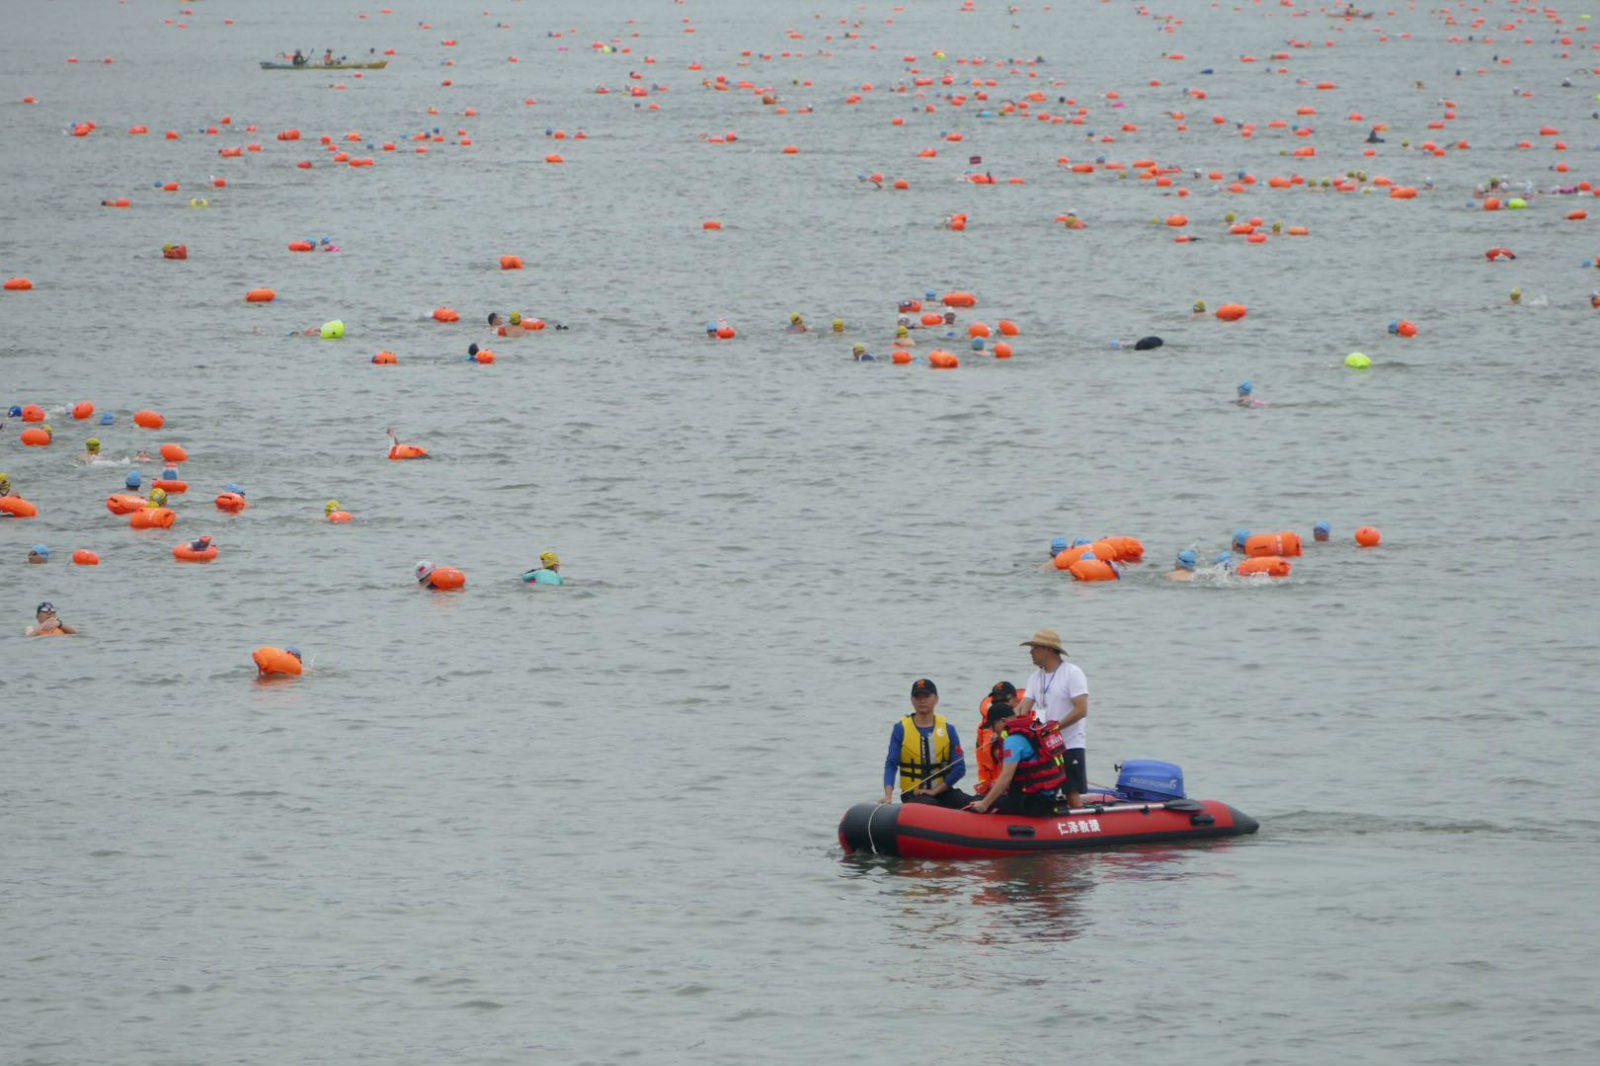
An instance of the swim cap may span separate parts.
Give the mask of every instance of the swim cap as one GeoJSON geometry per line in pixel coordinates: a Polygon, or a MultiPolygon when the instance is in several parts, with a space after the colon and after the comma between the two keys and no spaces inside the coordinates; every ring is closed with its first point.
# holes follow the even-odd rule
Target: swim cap
{"type": "Polygon", "coordinates": [[[326,502],[324,509],[326,515],[340,509],[340,503],[335,499],[331,499],[326,502]]]}
{"type": "Polygon", "coordinates": [[[429,561],[424,560],[418,562],[415,567],[414,572],[418,583],[425,582],[435,569],[434,565],[429,561]]]}
{"type": "Polygon", "coordinates": [[[1233,557],[1231,553],[1226,551],[1219,554],[1213,561],[1213,565],[1220,566],[1227,566],[1231,565],[1233,561],[1233,557]]]}
{"type": "Polygon", "coordinates": [[[1511,296],[1514,298],[1520,297],[1522,295],[1522,291],[1519,286],[1511,290],[1511,296]]]}
{"type": "Polygon", "coordinates": [[[1233,536],[1232,543],[1235,548],[1241,548],[1251,535],[1251,531],[1245,528],[1240,528],[1235,530],[1233,536]]]}
{"type": "Polygon", "coordinates": [[[509,322],[514,325],[521,323],[522,319],[520,312],[515,310],[510,313],[509,322]]]}
{"type": "Polygon", "coordinates": [[[125,487],[132,489],[136,489],[140,487],[142,480],[139,471],[133,469],[125,476],[125,487]]]}
{"type": "Polygon", "coordinates": [[[1238,386],[1238,392],[1241,396],[1250,395],[1253,391],[1253,386],[1251,382],[1245,381],[1238,386]]]}
{"type": "Polygon", "coordinates": [[[545,568],[551,568],[560,564],[560,560],[558,555],[552,551],[546,551],[540,555],[539,559],[545,568]]]}
{"type": "Polygon", "coordinates": [[[832,321],[832,326],[835,331],[842,331],[844,325],[842,319],[836,318],[832,321]]]}
{"type": "Polygon", "coordinates": [[[859,342],[853,345],[852,352],[858,355],[864,353],[866,350],[866,346],[862,343],[859,342]]]}
{"type": "Polygon", "coordinates": [[[1068,545],[1066,538],[1062,537],[1054,537],[1050,543],[1050,554],[1053,556],[1066,549],[1068,545]]]}
{"type": "Polygon", "coordinates": [[[99,420],[99,424],[104,425],[109,425],[114,424],[115,418],[114,414],[108,411],[102,413],[99,420]]]}
{"type": "Polygon", "coordinates": [[[902,337],[907,336],[908,332],[906,326],[897,326],[896,335],[898,337],[902,337]]]}
{"type": "Polygon", "coordinates": [[[85,444],[86,448],[91,451],[96,451],[101,447],[101,443],[98,438],[93,437],[86,439],[85,444]]]}
{"type": "Polygon", "coordinates": [[[1321,532],[1331,532],[1331,524],[1326,520],[1319,520],[1314,523],[1313,530],[1321,532]]]}
{"type": "Polygon", "coordinates": [[[178,477],[178,472],[174,467],[168,466],[163,470],[162,477],[163,480],[176,480],[178,477]]]}
{"type": "Polygon", "coordinates": [[[1206,310],[1206,305],[1204,300],[1195,300],[1193,306],[1194,311],[1202,312],[1206,310]]]}
{"type": "Polygon", "coordinates": [[[22,407],[19,405],[13,405],[9,408],[8,415],[10,417],[20,417],[22,414],[22,407]]]}
{"type": "Polygon", "coordinates": [[[982,351],[984,347],[984,343],[983,338],[979,337],[971,337],[970,347],[975,351],[982,351]]]}
{"type": "Polygon", "coordinates": [[[717,328],[717,322],[708,320],[705,324],[705,329],[707,333],[715,332],[717,328]]]}
{"type": "Polygon", "coordinates": [[[295,657],[298,660],[303,659],[302,654],[298,648],[292,645],[286,645],[284,650],[295,657]]]}
{"type": "Polygon", "coordinates": [[[1075,547],[1091,543],[1093,542],[1085,538],[1074,539],[1071,546],[1075,547]]]}
{"type": "Polygon", "coordinates": [[[789,318],[790,322],[795,323],[801,321],[801,315],[797,312],[791,312],[789,318]]]}
{"type": "Polygon", "coordinates": [[[242,486],[236,483],[231,482],[224,485],[224,491],[234,493],[242,496],[246,494],[242,486]]]}
{"type": "Polygon", "coordinates": [[[51,601],[44,601],[39,604],[36,609],[36,614],[42,612],[49,612],[54,613],[56,609],[51,601]]]}
{"type": "Polygon", "coordinates": [[[937,297],[935,290],[930,289],[926,290],[924,298],[931,301],[936,299],[937,297]]]}
{"type": "Polygon", "coordinates": [[[158,506],[163,505],[167,499],[167,495],[166,491],[160,488],[153,488],[149,495],[149,501],[158,506]]]}
{"type": "Polygon", "coordinates": [[[50,550],[48,546],[43,544],[35,544],[30,550],[30,554],[38,554],[48,559],[50,555],[50,550]]]}
{"type": "Polygon", "coordinates": [[[1398,320],[1390,322],[1387,327],[1388,332],[1392,334],[1397,334],[1399,329],[1399,324],[1398,320]]]}
{"type": "Polygon", "coordinates": [[[1196,554],[1193,550],[1185,549],[1177,553],[1176,558],[1177,564],[1182,568],[1188,570],[1192,570],[1196,567],[1197,558],[1196,554]]]}

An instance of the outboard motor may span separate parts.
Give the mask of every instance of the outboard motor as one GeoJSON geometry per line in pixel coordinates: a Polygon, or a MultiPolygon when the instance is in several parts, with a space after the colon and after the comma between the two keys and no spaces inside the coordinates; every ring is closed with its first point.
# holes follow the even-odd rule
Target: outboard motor
{"type": "Polygon", "coordinates": [[[1130,759],[1117,766],[1118,774],[1116,790],[1119,795],[1127,799],[1136,801],[1159,802],[1185,798],[1182,769],[1177,764],[1151,759],[1130,759]]]}

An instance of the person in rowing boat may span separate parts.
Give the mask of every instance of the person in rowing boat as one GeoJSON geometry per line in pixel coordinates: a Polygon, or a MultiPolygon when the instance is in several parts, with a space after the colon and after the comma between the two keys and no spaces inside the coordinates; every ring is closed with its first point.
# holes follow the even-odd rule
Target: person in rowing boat
{"type": "MultiPolygon", "coordinates": [[[[983,796],[968,808],[980,814],[993,809],[999,812],[1037,816],[1057,813],[1056,793],[1067,782],[1066,753],[1059,729],[1053,724],[1043,724],[1019,707],[1013,716],[998,725],[995,735],[995,755],[1000,764],[999,773],[983,796]]],[[[1032,699],[1024,699],[1022,704],[1032,706],[1032,699]]]]}
{"type": "Polygon", "coordinates": [[[291,59],[292,64],[297,67],[306,65],[307,59],[301,50],[297,48],[291,59]]]}
{"type": "Polygon", "coordinates": [[[914,682],[911,691],[912,714],[902,718],[893,727],[885,760],[882,803],[892,803],[897,773],[902,803],[927,803],[956,808],[964,807],[972,798],[953,786],[965,775],[965,761],[958,734],[942,715],[937,714],[938,694],[935,683],[925,678],[914,682]]]}
{"type": "Polygon", "coordinates": [[[999,755],[999,746],[995,743],[1000,726],[1016,715],[1015,704],[1019,697],[1018,689],[1010,682],[1002,680],[993,686],[990,693],[980,704],[981,717],[976,736],[975,749],[978,765],[977,781],[974,790],[979,796],[985,795],[999,774],[1002,761],[999,755]]]}
{"type": "Polygon", "coordinates": [[[1022,646],[1027,646],[1036,669],[1024,686],[1026,692],[1039,694],[1025,696],[1018,705],[1018,715],[1033,716],[1037,703],[1038,716],[1045,726],[1054,725],[1059,731],[1064,751],[1066,780],[1063,789],[1069,808],[1080,806],[1082,793],[1087,790],[1086,763],[1086,732],[1084,721],[1088,713],[1088,688],[1085,674],[1079,667],[1065,661],[1065,651],[1057,630],[1038,629],[1022,646]]]}

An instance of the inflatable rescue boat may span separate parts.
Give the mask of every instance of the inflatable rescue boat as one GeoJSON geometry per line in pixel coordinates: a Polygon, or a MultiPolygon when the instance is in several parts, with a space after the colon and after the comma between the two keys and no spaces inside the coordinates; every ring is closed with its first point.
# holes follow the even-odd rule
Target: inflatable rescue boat
{"type": "Polygon", "coordinates": [[[1117,788],[1084,794],[1084,806],[1045,816],[979,813],[924,804],[857,804],[846,811],[837,831],[846,854],[858,853],[937,859],[958,859],[1101,848],[1130,844],[1198,840],[1255,833],[1259,821],[1220,801],[1192,799],[1184,796],[1181,769],[1174,764],[1151,760],[1130,760],[1120,766],[1117,788]]]}

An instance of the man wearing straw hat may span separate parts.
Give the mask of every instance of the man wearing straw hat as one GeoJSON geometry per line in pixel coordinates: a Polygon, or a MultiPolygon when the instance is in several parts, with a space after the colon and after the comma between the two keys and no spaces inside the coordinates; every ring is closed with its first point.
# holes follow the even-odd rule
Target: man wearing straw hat
{"type": "Polygon", "coordinates": [[[1029,695],[1021,700],[1016,711],[1020,715],[1028,715],[1037,709],[1039,718],[1045,725],[1056,724],[1066,751],[1066,780],[1063,789],[1069,808],[1080,807],[1083,792],[1087,790],[1085,718],[1088,712],[1088,688],[1085,674],[1079,667],[1066,661],[1060,635],[1053,629],[1041,628],[1021,645],[1028,647],[1036,669],[1023,688],[1029,695]]]}

